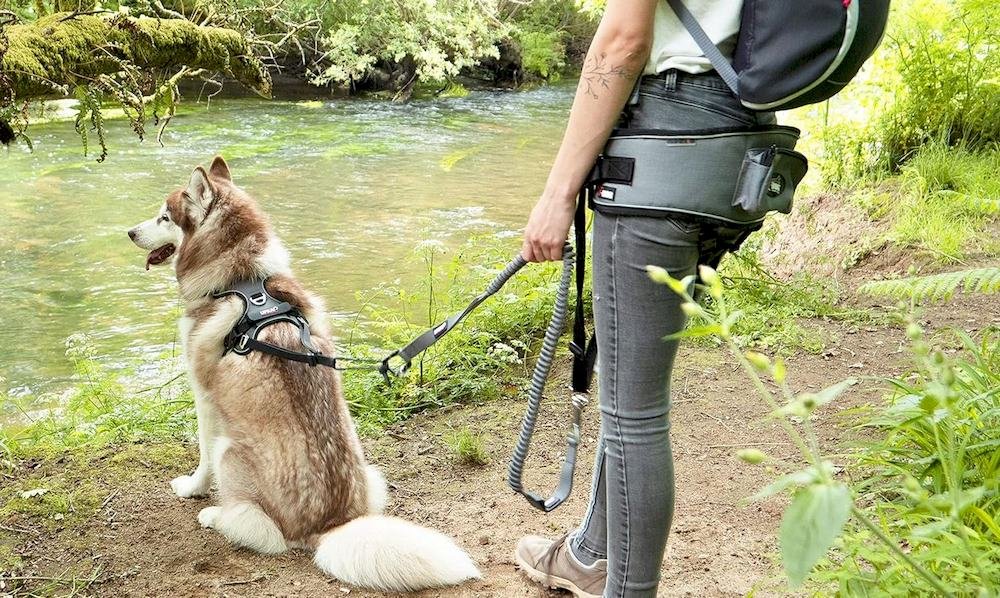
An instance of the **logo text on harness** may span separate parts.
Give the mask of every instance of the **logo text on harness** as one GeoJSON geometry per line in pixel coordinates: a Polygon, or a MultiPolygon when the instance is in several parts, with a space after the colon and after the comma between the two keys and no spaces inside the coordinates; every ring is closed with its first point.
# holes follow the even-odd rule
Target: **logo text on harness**
{"type": "Polygon", "coordinates": [[[264,310],[261,310],[259,313],[260,316],[266,316],[274,313],[278,311],[280,307],[276,306],[275,306],[264,310]]]}

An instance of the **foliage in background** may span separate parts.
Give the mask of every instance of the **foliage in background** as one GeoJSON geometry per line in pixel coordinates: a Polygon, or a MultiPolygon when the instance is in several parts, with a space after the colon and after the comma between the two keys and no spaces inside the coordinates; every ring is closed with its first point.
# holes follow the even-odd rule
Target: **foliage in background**
{"type": "Polygon", "coordinates": [[[946,147],[989,148],[1000,141],[1000,14],[992,0],[901,0],[893,3],[888,32],[881,48],[866,68],[866,83],[854,84],[830,103],[834,108],[843,107],[842,111],[824,115],[828,125],[824,134],[825,152],[831,167],[824,169],[824,178],[833,185],[849,185],[859,178],[879,178],[895,172],[925,143],[936,142],[946,147]],[[857,112],[866,113],[866,118],[850,120],[857,112]]]}
{"type": "MultiPolygon", "coordinates": [[[[944,580],[951,594],[966,596],[996,596],[1000,586],[1000,482],[1000,329],[987,329],[977,342],[965,333],[957,333],[962,354],[949,356],[926,340],[920,327],[912,323],[908,327],[916,368],[910,377],[886,380],[890,390],[886,407],[876,408],[859,425],[866,433],[864,444],[855,451],[849,472],[861,508],[901,545],[907,547],[909,558],[944,580]]],[[[838,542],[827,561],[818,569],[816,583],[836,587],[843,595],[884,596],[940,595],[936,588],[879,549],[869,529],[851,528],[838,542]]]]}
{"type": "MultiPolygon", "coordinates": [[[[835,280],[819,278],[803,270],[789,280],[781,280],[769,272],[761,260],[760,247],[763,231],[751,237],[737,253],[725,256],[720,268],[720,274],[727,290],[729,304],[743,316],[734,324],[732,334],[739,346],[786,353],[801,349],[813,353],[821,353],[829,340],[819,325],[805,320],[819,318],[852,321],[872,321],[875,317],[870,312],[843,306],[841,292],[835,280]]],[[[712,297],[705,297],[706,302],[712,303],[712,297]]]]}
{"type": "MultiPolygon", "coordinates": [[[[0,395],[7,408],[12,407],[18,410],[26,423],[18,426],[0,427],[0,454],[8,458],[50,457],[79,449],[92,451],[115,444],[171,439],[185,439],[193,437],[195,429],[193,398],[180,372],[168,371],[166,380],[155,386],[137,390],[129,387],[121,373],[108,371],[95,360],[94,349],[87,335],[73,334],[66,342],[66,355],[73,363],[78,384],[69,394],[62,398],[58,406],[40,413],[24,400],[0,395]]],[[[162,362],[170,363],[170,357],[165,357],[162,362]]],[[[27,401],[38,399],[29,395],[27,401]]]]}
{"type": "MultiPolygon", "coordinates": [[[[464,324],[454,329],[415,361],[410,372],[387,388],[378,373],[355,371],[346,373],[345,395],[364,430],[403,419],[414,411],[453,403],[495,399],[523,387],[529,375],[526,362],[536,348],[530,345],[540,338],[551,314],[559,275],[559,264],[541,264],[525,268],[505,285],[502,291],[481,305],[464,324]]],[[[369,322],[362,331],[351,333],[344,348],[349,354],[382,357],[387,350],[405,345],[419,334],[461,310],[502,270],[511,257],[495,248],[502,243],[473,239],[458,253],[441,264],[441,246],[434,241],[422,243],[415,252],[426,272],[422,288],[412,292],[394,286],[383,286],[362,297],[360,303],[365,306],[359,315],[369,322]],[[380,348],[350,342],[350,337],[367,333],[378,339],[380,348]]]]}
{"type": "Polygon", "coordinates": [[[913,302],[932,301],[945,301],[950,299],[960,290],[966,293],[1000,293],[1000,267],[988,267],[922,276],[866,282],[858,290],[869,295],[909,300],[913,302]]]}

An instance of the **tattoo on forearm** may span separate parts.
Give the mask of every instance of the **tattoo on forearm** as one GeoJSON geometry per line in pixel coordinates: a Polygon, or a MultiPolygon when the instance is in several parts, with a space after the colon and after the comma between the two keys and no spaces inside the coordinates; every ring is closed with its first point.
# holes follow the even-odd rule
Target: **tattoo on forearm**
{"type": "Polygon", "coordinates": [[[600,99],[597,92],[601,89],[609,89],[610,83],[615,77],[626,80],[632,78],[632,72],[624,66],[612,66],[607,63],[606,55],[602,53],[599,57],[591,57],[586,62],[581,77],[586,86],[585,91],[588,95],[594,99],[600,99]]]}

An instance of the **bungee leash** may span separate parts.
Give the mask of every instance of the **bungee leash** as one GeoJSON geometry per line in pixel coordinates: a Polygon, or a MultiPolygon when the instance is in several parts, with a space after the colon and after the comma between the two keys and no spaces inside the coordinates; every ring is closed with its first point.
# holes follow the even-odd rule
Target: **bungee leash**
{"type": "MultiPolygon", "coordinates": [[[[525,497],[532,506],[545,512],[550,512],[562,504],[571,494],[581,427],[583,409],[589,400],[589,393],[597,352],[595,337],[587,340],[583,296],[586,247],[586,206],[591,194],[591,188],[585,187],[578,202],[574,225],[577,252],[567,241],[563,249],[563,267],[554,307],[534,369],[528,395],[528,403],[517,442],[508,469],[508,484],[511,489],[525,497]],[[568,298],[575,270],[576,298],[573,337],[570,347],[573,357],[572,380],[572,417],[570,430],[567,436],[567,448],[557,487],[550,497],[544,498],[524,488],[522,478],[525,463],[547,380],[559,340],[562,335],[568,311],[568,298]]],[[[527,262],[519,253],[466,308],[420,335],[404,347],[393,352],[383,360],[379,370],[388,381],[390,373],[398,376],[406,373],[411,366],[413,359],[438,341],[488,298],[500,290],[527,262]],[[390,365],[391,360],[402,360],[402,364],[395,368],[390,365]]]]}

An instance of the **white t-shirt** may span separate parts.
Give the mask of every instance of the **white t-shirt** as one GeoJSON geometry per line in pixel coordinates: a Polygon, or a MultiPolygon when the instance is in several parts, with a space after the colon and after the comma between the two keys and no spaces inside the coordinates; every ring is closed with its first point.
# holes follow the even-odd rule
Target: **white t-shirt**
{"type": "MultiPolygon", "coordinates": [[[[700,73],[712,70],[711,64],[665,0],[659,0],[655,11],[652,49],[649,60],[644,71],[645,74],[655,74],[668,69],[676,69],[690,73],[700,73]]],[[[712,41],[717,45],[724,56],[731,58],[740,24],[740,18],[743,0],[684,0],[684,4],[694,16],[712,41]]]]}

